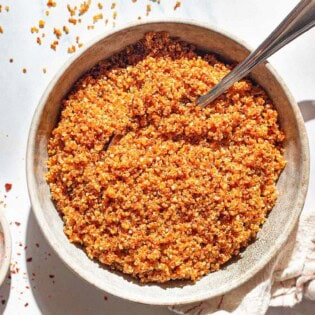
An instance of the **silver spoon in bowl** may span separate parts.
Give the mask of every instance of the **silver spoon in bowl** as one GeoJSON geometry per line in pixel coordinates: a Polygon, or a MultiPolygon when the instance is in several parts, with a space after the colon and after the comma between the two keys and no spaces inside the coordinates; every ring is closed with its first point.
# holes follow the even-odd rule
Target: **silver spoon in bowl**
{"type": "Polygon", "coordinates": [[[315,26],[315,0],[302,0],[297,5],[268,37],[260,44],[258,48],[251,53],[246,59],[239,64],[230,72],[216,85],[206,94],[198,98],[196,105],[203,107],[205,107],[223,93],[236,82],[246,76],[250,71],[284,46],[308,30],[315,26]]]}
{"type": "MultiPolygon", "coordinates": [[[[196,104],[202,107],[205,107],[223,93],[236,82],[245,76],[255,67],[266,60],[269,57],[281,48],[308,30],[315,26],[315,0],[301,0],[298,4],[279,25],[260,45],[257,49],[250,54],[244,61],[239,64],[230,72],[216,85],[206,94],[198,98],[196,104]]],[[[107,150],[121,138],[117,135],[113,135],[110,140],[107,146],[107,150]]]]}

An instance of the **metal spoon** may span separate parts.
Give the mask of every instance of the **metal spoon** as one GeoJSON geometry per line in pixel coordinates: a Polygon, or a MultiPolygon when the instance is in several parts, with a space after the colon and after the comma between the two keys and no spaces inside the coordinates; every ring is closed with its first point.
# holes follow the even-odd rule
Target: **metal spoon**
{"type": "Polygon", "coordinates": [[[242,62],[238,65],[215,86],[206,94],[202,96],[197,100],[196,104],[205,107],[223,93],[236,82],[245,76],[255,67],[266,60],[269,57],[281,48],[308,30],[315,26],[315,0],[301,0],[298,4],[269,36],[262,42],[258,48],[254,51],[242,62]]]}
{"type": "MultiPolygon", "coordinates": [[[[236,82],[245,76],[256,66],[263,62],[274,53],[297,37],[307,31],[315,25],[315,0],[301,0],[298,4],[280,24],[255,51],[254,51],[242,62],[237,66],[206,94],[202,96],[197,100],[196,104],[205,107],[223,93],[236,82]]],[[[115,143],[117,142],[118,136],[114,134],[107,145],[107,150],[115,143]]]]}

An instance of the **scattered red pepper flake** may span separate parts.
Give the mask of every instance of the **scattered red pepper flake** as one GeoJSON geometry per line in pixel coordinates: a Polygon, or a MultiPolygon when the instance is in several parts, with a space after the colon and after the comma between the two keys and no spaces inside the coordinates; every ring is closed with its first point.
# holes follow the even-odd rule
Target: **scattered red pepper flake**
{"type": "Polygon", "coordinates": [[[6,300],[4,299],[3,300],[2,298],[1,303],[3,306],[6,302],[6,300]]]}
{"type": "Polygon", "coordinates": [[[12,63],[13,63],[13,58],[10,58],[9,62],[12,63]]]}
{"type": "Polygon", "coordinates": [[[3,33],[3,29],[0,25],[0,33],[3,33]]]}
{"type": "Polygon", "coordinates": [[[37,243],[35,244],[38,249],[39,247],[39,243],[37,243]]]}
{"type": "Polygon", "coordinates": [[[108,297],[104,295],[104,300],[107,301],[108,299],[108,297]]]}
{"type": "Polygon", "coordinates": [[[28,257],[30,258],[26,258],[28,259],[25,261],[30,262],[32,261],[32,257],[28,257]]]}
{"type": "MultiPolygon", "coordinates": [[[[10,183],[5,183],[5,188],[6,192],[9,192],[12,188],[12,184],[10,183]]],[[[11,61],[12,60],[13,62],[13,59],[11,59],[10,58],[10,63],[11,61]]]]}
{"type": "Polygon", "coordinates": [[[50,273],[49,278],[54,278],[56,276],[51,274],[50,273]]]}
{"type": "Polygon", "coordinates": [[[30,304],[28,303],[26,303],[25,302],[24,307],[26,307],[30,304]]]}
{"type": "Polygon", "coordinates": [[[26,67],[25,69],[24,67],[22,70],[23,73],[26,73],[27,71],[26,67]]]}
{"type": "Polygon", "coordinates": [[[16,221],[14,222],[16,226],[20,226],[21,224],[22,223],[16,221]]]}
{"type": "Polygon", "coordinates": [[[12,275],[16,274],[18,273],[20,269],[17,267],[17,263],[15,262],[11,262],[10,265],[10,271],[12,275]]]}

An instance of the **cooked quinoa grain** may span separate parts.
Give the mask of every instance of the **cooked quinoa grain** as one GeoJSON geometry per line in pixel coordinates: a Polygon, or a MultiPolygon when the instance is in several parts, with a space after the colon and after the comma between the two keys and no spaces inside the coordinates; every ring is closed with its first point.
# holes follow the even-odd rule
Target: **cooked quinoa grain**
{"type": "Polygon", "coordinates": [[[60,29],[54,28],[53,32],[54,34],[57,38],[57,39],[61,39],[60,38],[62,35],[62,31],[60,29]]]}
{"type": "Polygon", "coordinates": [[[181,2],[179,1],[177,1],[174,7],[174,11],[181,6],[181,2]]]}
{"type": "Polygon", "coordinates": [[[46,5],[49,7],[56,7],[56,2],[54,1],[48,0],[46,5]]]}
{"type": "Polygon", "coordinates": [[[69,34],[69,28],[67,26],[63,26],[63,30],[65,34],[69,34]]]}
{"type": "Polygon", "coordinates": [[[68,4],[67,3],[67,8],[70,14],[70,16],[75,16],[76,14],[77,7],[76,6],[73,8],[68,4]]]}
{"type": "Polygon", "coordinates": [[[31,33],[38,33],[39,31],[40,30],[36,27],[31,27],[31,33]]]}
{"type": "Polygon", "coordinates": [[[73,18],[69,18],[68,21],[70,23],[74,25],[78,24],[77,23],[77,19],[73,18]]]}
{"type": "Polygon", "coordinates": [[[59,45],[59,41],[56,40],[52,42],[50,46],[51,49],[56,50],[57,46],[59,45]]]}
{"type": "Polygon", "coordinates": [[[43,20],[39,20],[39,28],[44,28],[45,26],[45,21],[43,20]]]}
{"type": "Polygon", "coordinates": [[[103,14],[101,13],[99,14],[98,14],[94,16],[93,17],[93,23],[95,23],[102,19],[103,19],[103,14]]]}
{"type": "Polygon", "coordinates": [[[64,220],[64,230],[70,241],[82,245],[90,258],[98,259],[102,263],[138,278],[143,282],[164,282],[174,279],[190,279],[195,281],[210,272],[216,270],[235,255],[253,239],[277,199],[276,181],[285,165],[283,154],[284,135],[277,123],[277,114],[271,101],[262,88],[247,80],[242,80],[237,83],[205,109],[195,106],[196,99],[221,80],[231,69],[230,65],[220,62],[212,55],[199,56],[193,46],[170,37],[165,33],[148,33],[144,39],[107,60],[101,62],[79,80],[63,103],[63,108],[58,126],[53,130],[48,149],[49,156],[47,180],[50,186],[53,199],[64,220]]]}

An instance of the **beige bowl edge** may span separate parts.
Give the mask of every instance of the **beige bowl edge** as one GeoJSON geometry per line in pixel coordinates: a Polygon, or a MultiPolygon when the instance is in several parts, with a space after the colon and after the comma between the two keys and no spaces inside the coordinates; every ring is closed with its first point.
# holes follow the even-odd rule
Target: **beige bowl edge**
{"type": "MultiPolygon", "coordinates": [[[[278,238],[268,252],[264,253],[264,258],[260,259],[259,263],[254,266],[244,273],[235,281],[221,286],[216,292],[211,294],[205,291],[197,296],[183,299],[174,299],[170,298],[164,301],[157,298],[136,297],[124,292],[120,292],[113,290],[108,290],[108,292],[123,298],[137,302],[151,304],[165,305],[190,303],[199,301],[226,293],[231,290],[239,286],[248,280],[266,265],[278,251],[285,242],[297,222],[299,215],[304,203],[308,185],[309,173],[309,159],[308,142],[303,120],[296,103],[282,80],[272,67],[268,64],[266,67],[275,77],[282,87],[292,106],[292,108],[295,113],[299,129],[298,131],[301,140],[303,168],[301,176],[302,180],[297,202],[295,205],[298,210],[294,212],[290,222],[282,232],[282,236],[278,238]]],[[[58,248],[59,245],[54,238],[48,231],[50,230],[49,224],[42,214],[43,210],[36,194],[38,185],[34,176],[35,171],[34,166],[34,162],[37,152],[34,150],[36,146],[36,136],[42,112],[53,88],[66,69],[96,43],[101,39],[112,34],[139,24],[135,23],[106,34],[96,39],[89,45],[78,55],[69,60],[56,75],[47,88],[35,112],[33,120],[31,125],[27,147],[27,158],[26,167],[28,187],[33,211],[38,222],[47,240],[60,258],[69,268],[85,280],[99,288],[106,290],[104,287],[100,287],[99,283],[94,282],[89,279],[89,275],[73,264],[65,252],[61,252],[58,248]]],[[[189,20],[163,19],[153,20],[142,24],[147,24],[171,22],[194,25],[198,27],[208,28],[214,31],[230,38],[247,47],[242,41],[215,27],[202,24],[189,20]]]]}

